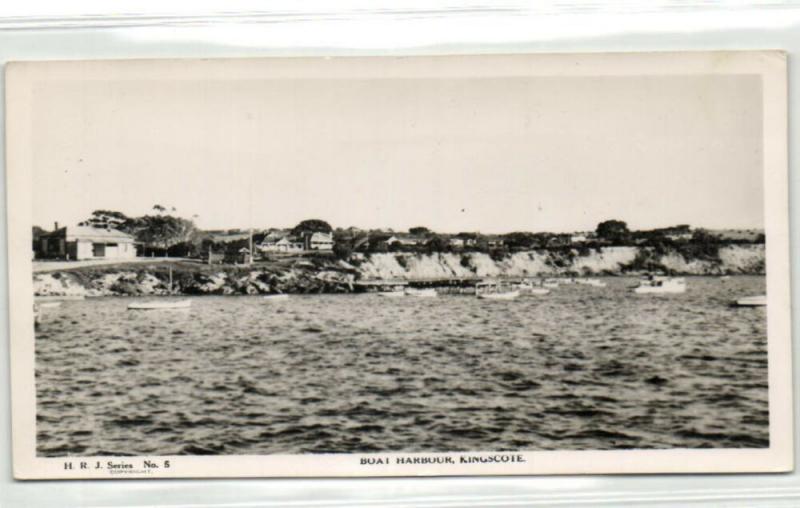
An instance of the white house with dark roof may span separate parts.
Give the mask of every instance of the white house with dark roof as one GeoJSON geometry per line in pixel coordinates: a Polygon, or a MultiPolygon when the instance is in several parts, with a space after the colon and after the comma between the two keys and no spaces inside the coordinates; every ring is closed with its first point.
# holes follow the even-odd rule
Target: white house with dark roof
{"type": "Polygon", "coordinates": [[[70,227],[57,228],[52,232],[41,235],[37,251],[38,257],[76,260],[99,259],[132,259],[136,257],[135,241],[133,236],[115,229],[86,226],[68,226],[70,227]]]}
{"type": "Polygon", "coordinates": [[[304,242],[300,239],[295,238],[285,232],[270,232],[258,246],[258,249],[262,252],[274,252],[291,253],[302,252],[304,249],[304,242]]]}
{"type": "Polygon", "coordinates": [[[332,233],[315,232],[308,236],[307,244],[308,250],[325,251],[332,251],[334,243],[332,233]]]}

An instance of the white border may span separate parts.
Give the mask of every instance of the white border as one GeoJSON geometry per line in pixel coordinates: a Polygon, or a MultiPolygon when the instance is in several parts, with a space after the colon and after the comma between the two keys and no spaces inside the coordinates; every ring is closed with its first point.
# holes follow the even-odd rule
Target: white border
{"type": "Polygon", "coordinates": [[[270,59],[267,65],[255,65],[259,60],[187,60],[14,63],[7,66],[7,180],[14,478],[131,478],[305,476],[311,477],[419,475],[645,473],[727,472],[779,472],[793,469],[787,173],[786,96],[786,56],[780,51],[747,52],[649,53],[578,55],[520,55],[311,59],[270,59]],[[145,474],[110,475],[107,470],[80,470],[79,462],[109,461],[109,457],[70,459],[75,469],[64,469],[65,459],[35,457],[35,407],[30,238],[31,191],[30,168],[32,152],[29,116],[32,84],[46,79],[123,79],[128,76],[144,79],[251,79],[295,76],[349,79],[354,76],[407,77],[452,77],[584,75],[643,75],[756,74],[762,77],[764,100],[765,223],[767,240],[768,332],[770,431],[770,448],[757,450],[659,450],[522,452],[526,463],[496,465],[360,466],[361,456],[458,456],[467,454],[409,454],[175,457],[122,458],[114,462],[129,462],[138,470],[145,459],[160,463],[169,459],[172,467],[145,474]]]}

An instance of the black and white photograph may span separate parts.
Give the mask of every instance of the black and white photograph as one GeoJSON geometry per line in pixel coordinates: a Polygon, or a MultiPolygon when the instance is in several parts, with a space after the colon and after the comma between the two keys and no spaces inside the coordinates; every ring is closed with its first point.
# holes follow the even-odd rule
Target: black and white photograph
{"type": "Polygon", "coordinates": [[[553,55],[52,62],[11,64],[8,73],[8,168],[15,460],[18,477],[299,476],[774,471],[791,469],[785,57],[779,52],[679,54],[553,55]]]}

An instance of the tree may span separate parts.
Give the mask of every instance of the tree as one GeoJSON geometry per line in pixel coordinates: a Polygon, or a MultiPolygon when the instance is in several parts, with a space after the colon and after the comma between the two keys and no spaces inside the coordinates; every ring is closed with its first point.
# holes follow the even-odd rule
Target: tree
{"type": "Polygon", "coordinates": [[[121,212],[110,210],[95,210],[88,219],[78,224],[81,226],[86,226],[104,228],[109,228],[123,230],[130,224],[131,219],[121,212]]]}
{"type": "Polygon", "coordinates": [[[340,241],[335,241],[333,248],[333,252],[337,257],[341,259],[345,259],[349,258],[352,253],[353,249],[352,242],[345,240],[340,241]]]}
{"type": "Polygon", "coordinates": [[[292,231],[292,235],[300,235],[306,233],[320,232],[325,233],[331,233],[333,230],[329,223],[319,219],[307,219],[309,220],[304,220],[294,227],[292,231]]]}
{"type": "Polygon", "coordinates": [[[433,236],[426,244],[426,248],[429,253],[445,252],[449,250],[450,246],[448,241],[446,238],[439,236],[433,236]]]}
{"type": "Polygon", "coordinates": [[[416,226],[418,227],[413,227],[408,230],[410,234],[417,236],[423,236],[427,235],[431,233],[431,231],[428,227],[416,226]]]}
{"type": "Polygon", "coordinates": [[[528,249],[532,247],[535,239],[534,234],[529,232],[512,232],[504,235],[505,244],[511,249],[528,249]]]}
{"type": "Polygon", "coordinates": [[[628,239],[630,235],[627,225],[624,221],[616,220],[608,220],[598,224],[596,231],[597,237],[614,242],[624,241],[628,239]]]}
{"type": "Polygon", "coordinates": [[[196,231],[196,227],[192,221],[185,219],[168,215],[158,215],[156,216],[145,216],[134,219],[133,232],[137,240],[143,243],[160,247],[166,250],[171,246],[182,242],[186,242],[190,241],[196,231]]]}
{"type": "Polygon", "coordinates": [[[154,205],[154,210],[158,211],[159,215],[147,215],[140,217],[128,217],[121,212],[109,210],[97,210],[86,220],[78,224],[84,226],[116,229],[134,236],[137,241],[150,246],[155,246],[166,250],[173,245],[194,240],[197,230],[193,221],[170,215],[163,214],[168,209],[159,205],[154,205]]]}

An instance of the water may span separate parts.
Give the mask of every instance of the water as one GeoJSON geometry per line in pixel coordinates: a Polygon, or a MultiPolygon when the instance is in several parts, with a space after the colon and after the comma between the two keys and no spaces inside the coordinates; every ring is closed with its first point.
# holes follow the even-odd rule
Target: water
{"type": "Polygon", "coordinates": [[[337,453],[341,452],[673,448],[745,448],[769,446],[765,308],[730,308],[727,303],[740,296],[765,293],[764,277],[736,277],[725,282],[712,278],[690,278],[686,295],[634,295],[628,290],[634,279],[608,278],[608,288],[565,286],[544,297],[525,296],[513,301],[481,301],[469,296],[387,299],[372,295],[298,295],[285,302],[267,302],[258,297],[197,297],[188,311],[126,311],[133,298],[107,298],[63,303],[59,309],[49,309],[36,335],[37,445],[40,456],[88,455],[337,453]]]}

